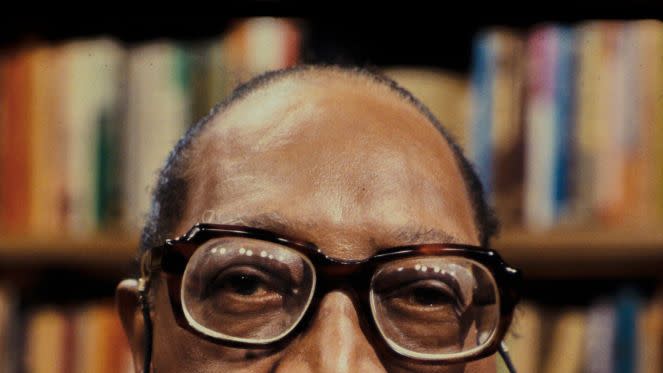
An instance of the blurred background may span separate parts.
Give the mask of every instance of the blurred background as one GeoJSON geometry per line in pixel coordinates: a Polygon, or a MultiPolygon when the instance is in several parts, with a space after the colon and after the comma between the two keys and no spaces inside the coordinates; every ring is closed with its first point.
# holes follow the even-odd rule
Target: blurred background
{"type": "Polygon", "coordinates": [[[278,17],[197,15],[116,17],[33,14],[8,18],[0,35],[0,373],[132,372],[130,358],[113,306],[113,289],[121,279],[135,275],[138,235],[149,205],[149,192],[161,164],[179,136],[241,82],[264,71],[304,63],[354,64],[383,71],[423,100],[462,145],[478,171],[501,220],[503,229],[492,245],[512,264],[525,270],[525,295],[507,341],[519,372],[569,373],[574,372],[663,372],[663,38],[662,7],[643,2],[615,2],[583,8],[566,5],[557,13],[500,16],[480,14],[450,21],[432,17],[330,17],[286,16],[276,2],[266,2],[278,17]]]}

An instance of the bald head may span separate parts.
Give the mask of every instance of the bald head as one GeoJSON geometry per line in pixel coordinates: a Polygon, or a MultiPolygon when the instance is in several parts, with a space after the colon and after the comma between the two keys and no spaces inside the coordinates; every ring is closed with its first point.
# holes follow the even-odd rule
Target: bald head
{"type": "MultiPolygon", "coordinates": [[[[390,79],[364,70],[323,67],[300,66],[295,68],[266,73],[237,88],[232,95],[191,128],[171,153],[160,175],[154,194],[152,209],[142,237],[142,249],[161,244],[165,238],[180,234],[207,213],[210,200],[217,201],[226,212],[214,211],[218,223],[248,222],[239,214],[251,201],[266,212],[278,210],[275,197],[322,193],[339,196],[320,209],[326,216],[308,217],[310,222],[322,218],[331,221],[351,221],[337,190],[342,186],[361,203],[361,199],[384,198],[398,192],[425,198],[433,193],[445,196],[438,204],[419,204],[412,201],[411,206],[426,206],[425,214],[445,216],[440,211],[456,211],[460,216],[443,223],[449,239],[466,234],[462,230],[474,232],[476,242],[487,246],[496,228],[495,221],[483,198],[480,184],[471,167],[449,135],[423,104],[390,79]],[[440,190],[441,185],[448,189],[450,183],[440,183],[446,177],[461,181],[458,190],[440,190]],[[430,170],[430,165],[446,161],[451,167],[430,170]],[[237,171],[249,168],[255,171],[250,176],[237,171]],[[370,167],[355,167],[369,161],[370,167]],[[282,168],[284,160],[290,164],[282,168]],[[403,174],[401,182],[396,179],[403,174]]],[[[407,223],[389,214],[390,208],[384,207],[371,218],[393,220],[394,225],[407,223]]],[[[271,214],[270,224],[284,217],[271,214]]],[[[298,202],[281,198],[283,204],[298,202]]]]}

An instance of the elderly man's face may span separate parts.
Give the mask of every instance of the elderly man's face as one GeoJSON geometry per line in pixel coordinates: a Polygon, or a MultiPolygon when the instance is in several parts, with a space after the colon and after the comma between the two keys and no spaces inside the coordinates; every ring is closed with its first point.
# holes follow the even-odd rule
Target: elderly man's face
{"type": "MultiPolygon", "coordinates": [[[[468,193],[450,147],[436,129],[415,108],[387,89],[357,78],[327,72],[282,80],[252,94],[215,119],[196,143],[190,173],[192,180],[185,214],[181,218],[176,234],[183,234],[196,222],[231,224],[258,223],[264,228],[314,243],[328,256],[344,259],[368,258],[381,248],[428,242],[479,243],[468,193]]],[[[168,299],[167,288],[161,278],[155,288],[152,315],[154,330],[152,366],[155,372],[348,372],[427,371],[444,372],[495,371],[494,359],[490,358],[464,365],[446,366],[411,365],[393,356],[380,355],[360,327],[361,316],[345,291],[333,291],[324,296],[310,324],[284,348],[267,353],[223,346],[202,339],[177,325],[168,299]]],[[[138,367],[142,358],[142,326],[137,308],[123,307],[123,300],[136,292],[131,283],[125,283],[118,292],[125,326],[130,337],[138,367]]]]}

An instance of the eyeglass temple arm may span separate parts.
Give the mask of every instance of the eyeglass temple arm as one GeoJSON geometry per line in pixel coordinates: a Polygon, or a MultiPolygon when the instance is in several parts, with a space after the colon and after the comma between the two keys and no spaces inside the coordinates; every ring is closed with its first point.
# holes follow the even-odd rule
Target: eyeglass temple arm
{"type": "Polygon", "coordinates": [[[510,373],[517,373],[517,372],[514,366],[508,353],[508,349],[504,342],[501,342],[499,347],[498,349],[499,353],[510,373]]]}
{"type": "Polygon", "coordinates": [[[145,343],[144,350],[143,369],[141,373],[149,373],[151,369],[152,347],[152,327],[147,290],[148,280],[144,277],[139,279],[139,284],[138,288],[139,292],[139,301],[144,322],[145,332],[144,341],[145,343]]]}

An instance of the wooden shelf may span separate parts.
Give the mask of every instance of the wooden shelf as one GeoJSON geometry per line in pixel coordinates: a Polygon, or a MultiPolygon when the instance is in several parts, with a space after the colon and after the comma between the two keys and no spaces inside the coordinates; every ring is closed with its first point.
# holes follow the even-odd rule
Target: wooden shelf
{"type": "Polygon", "coordinates": [[[95,267],[121,267],[128,266],[135,259],[138,245],[138,238],[122,233],[106,233],[95,235],[76,237],[32,237],[26,238],[12,237],[6,238],[0,237],[0,262],[21,265],[33,265],[37,266],[50,265],[87,265],[95,267]]]}
{"type": "MultiPolygon", "coordinates": [[[[641,232],[613,230],[566,230],[538,233],[519,231],[505,231],[493,244],[508,263],[522,269],[527,277],[541,279],[552,278],[590,277],[594,278],[603,277],[617,278],[622,277],[656,277],[663,278],[663,231],[650,230],[641,232]]],[[[116,234],[108,233],[89,237],[69,238],[0,238],[0,263],[25,267],[62,266],[86,266],[100,268],[125,268],[131,265],[135,259],[138,237],[120,233],[116,234]]]]}
{"type": "Polygon", "coordinates": [[[608,230],[569,230],[535,233],[536,232],[506,231],[495,241],[494,246],[509,263],[524,270],[526,275],[537,278],[582,277],[663,277],[663,231],[654,229],[646,231],[608,230]]]}

